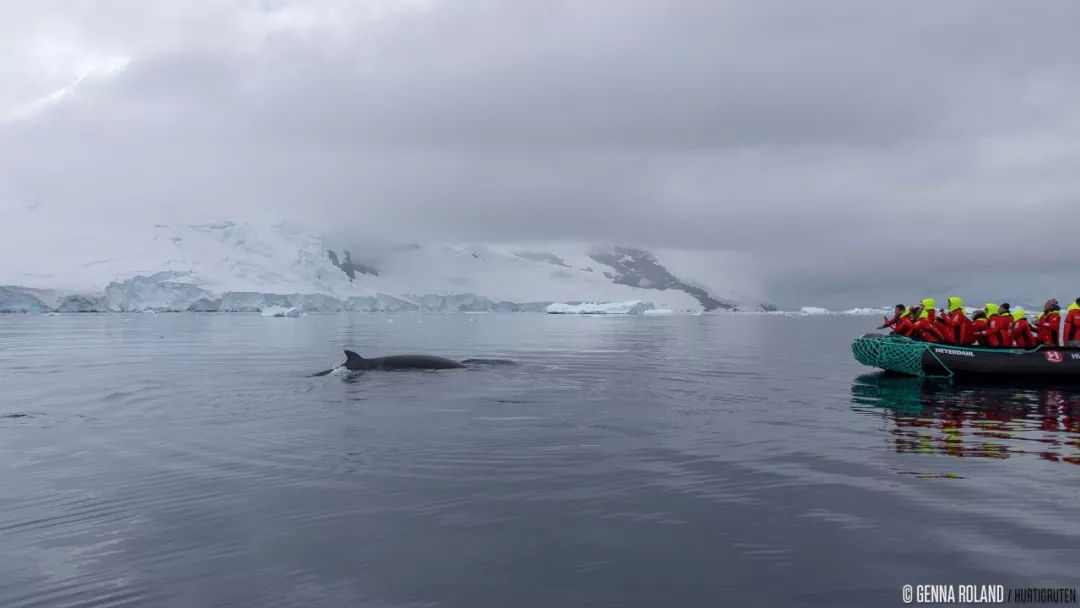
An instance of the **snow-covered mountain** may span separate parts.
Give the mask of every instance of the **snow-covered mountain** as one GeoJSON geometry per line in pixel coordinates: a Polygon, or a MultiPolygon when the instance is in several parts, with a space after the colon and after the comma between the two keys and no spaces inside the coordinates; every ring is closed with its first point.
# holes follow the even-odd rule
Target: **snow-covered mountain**
{"type": "Polygon", "coordinates": [[[270,306],[296,306],[307,311],[446,310],[542,310],[551,302],[644,300],[660,308],[684,311],[755,309],[769,308],[756,283],[731,260],[714,254],[711,262],[703,255],[611,247],[599,248],[566,243],[542,245],[424,244],[360,249],[362,256],[343,246],[329,246],[320,234],[290,222],[265,225],[220,221],[201,224],[158,224],[121,239],[102,228],[68,225],[66,235],[57,234],[55,225],[37,234],[45,242],[27,255],[25,247],[6,251],[0,246],[0,311],[258,311],[270,306]],[[685,263],[686,275],[679,266],[668,266],[668,260],[685,263]],[[62,238],[49,243],[51,232],[62,238]]]}

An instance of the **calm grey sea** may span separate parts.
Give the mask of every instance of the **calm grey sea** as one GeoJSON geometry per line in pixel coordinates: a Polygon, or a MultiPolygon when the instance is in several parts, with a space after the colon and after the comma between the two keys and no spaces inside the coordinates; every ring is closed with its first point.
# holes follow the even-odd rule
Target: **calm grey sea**
{"type": "Polygon", "coordinates": [[[938,386],[877,376],[851,359],[850,339],[874,326],[878,317],[681,316],[592,318],[525,314],[455,315],[312,315],[296,319],[220,314],[0,316],[0,606],[443,606],[447,607],[901,605],[901,585],[929,583],[1080,587],[1080,392],[1068,389],[938,386]],[[393,372],[305,377],[343,361],[343,347],[368,355],[423,352],[452,357],[510,358],[520,365],[437,372],[393,372]]]}

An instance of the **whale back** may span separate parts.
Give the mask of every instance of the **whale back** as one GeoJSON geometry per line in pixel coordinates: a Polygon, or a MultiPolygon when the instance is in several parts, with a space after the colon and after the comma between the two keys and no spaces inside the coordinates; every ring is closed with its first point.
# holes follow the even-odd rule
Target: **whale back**
{"type": "Polygon", "coordinates": [[[392,356],[379,357],[365,361],[372,369],[389,370],[420,369],[451,369],[465,367],[460,362],[445,358],[428,355],[394,355],[392,356]]]}
{"type": "Polygon", "coordinates": [[[344,365],[347,370],[362,370],[371,368],[370,362],[351,350],[344,350],[346,360],[344,365]]]}

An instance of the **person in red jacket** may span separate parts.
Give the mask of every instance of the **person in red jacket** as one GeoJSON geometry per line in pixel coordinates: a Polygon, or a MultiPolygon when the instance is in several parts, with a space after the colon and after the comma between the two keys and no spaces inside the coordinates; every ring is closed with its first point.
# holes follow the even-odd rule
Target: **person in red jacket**
{"type": "Polygon", "coordinates": [[[1013,314],[1014,322],[1011,329],[1011,342],[1014,348],[1022,348],[1027,349],[1034,348],[1037,342],[1036,337],[1033,333],[1025,314],[1021,309],[1017,309],[1013,314]]]}
{"type": "Polygon", "coordinates": [[[894,333],[901,336],[910,337],[914,337],[915,333],[915,323],[920,312],[919,307],[915,306],[906,308],[904,313],[896,325],[894,333]]]}
{"type": "Polygon", "coordinates": [[[1080,297],[1075,302],[1069,305],[1066,315],[1063,336],[1064,345],[1069,346],[1071,342],[1080,340],[1080,297]]]}
{"type": "Polygon", "coordinates": [[[1060,328],[1061,326],[1060,307],[1056,299],[1050,299],[1044,305],[1044,310],[1037,323],[1037,339],[1040,344],[1051,346],[1060,346],[1060,328]]]}
{"type": "Polygon", "coordinates": [[[967,317],[962,305],[962,299],[958,297],[949,297],[948,302],[949,308],[947,313],[943,310],[938,318],[939,331],[948,343],[960,345],[970,345],[974,340],[971,322],[967,317]]]}
{"type": "Polygon", "coordinates": [[[961,344],[967,346],[973,345],[975,342],[975,331],[973,323],[971,319],[967,319],[966,314],[962,323],[961,344]]]}
{"type": "Polygon", "coordinates": [[[972,322],[972,331],[973,343],[982,346],[988,346],[987,335],[987,312],[983,308],[973,313],[972,322]]]}
{"type": "Polygon", "coordinates": [[[988,347],[1002,347],[1002,343],[1001,334],[1002,330],[999,312],[997,304],[991,303],[987,303],[985,307],[986,313],[986,321],[984,333],[984,338],[979,344],[988,347]]]}
{"type": "Polygon", "coordinates": [[[897,304],[894,308],[894,314],[891,319],[887,318],[885,319],[885,323],[877,329],[891,328],[895,331],[898,324],[908,309],[902,304],[897,304]]]}
{"type": "Polygon", "coordinates": [[[920,313],[920,317],[925,316],[932,325],[936,325],[937,320],[936,317],[936,304],[934,298],[925,298],[920,303],[920,308],[922,309],[922,313],[920,313]]]}
{"type": "Polygon", "coordinates": [[[998,315],[998,329],[1000,338],[1000,346],[1005,347],[1012,347],[1012,339],[1011,330],[1013,322],[1013,317],[1009,303],[1002,303],[999,308],[998,315]]]}
{"type": "Polygon", "coordinates": [[[935,303],[932,298],[928,298],[921,301],[921,311],[915,324],[915,334],[911,337],[928,342],[941,342],[945,340],[937,328],[935,311],[934,307],[935,303]]]}

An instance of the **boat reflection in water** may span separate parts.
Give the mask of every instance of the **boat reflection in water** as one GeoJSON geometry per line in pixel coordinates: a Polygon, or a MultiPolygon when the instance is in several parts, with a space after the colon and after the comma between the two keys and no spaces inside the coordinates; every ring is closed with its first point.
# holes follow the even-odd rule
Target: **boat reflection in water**
{"type": "Polygon", "coordinates": [[[940,454],[963,457],[1007,458],[1019,455],[1033,455],[1049,461],[1080,465],[1080,387],[1054,387],[1034,385],[968,383],[877,374],[856,377],[852,387],[853,408],[860,412],[881,414],[895,425],[889,429],[896,452],[940,454]]]}

